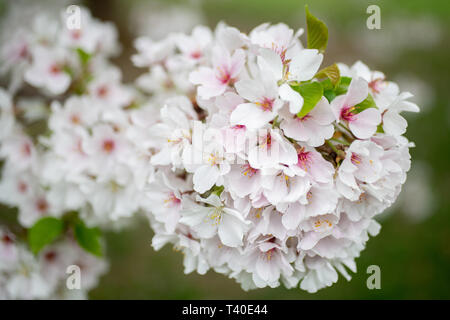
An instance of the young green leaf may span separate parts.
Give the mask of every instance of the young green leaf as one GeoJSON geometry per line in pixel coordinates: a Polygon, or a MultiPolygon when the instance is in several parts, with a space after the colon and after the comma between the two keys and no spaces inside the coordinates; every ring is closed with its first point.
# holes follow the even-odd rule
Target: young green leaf
{"type": "Polygon", "coordinates": [[[344,94],[348,91],[348,88],[352,79],[353,78],[347,77],[340,77],[340,80],[335,89],[335,92],[336,96],[344,94]]]}
{"type": "Polygon", "coordinates": [[[307,29],[307,48],[312,49],[318,49],[322,53],[324,52],[327,46],[328,38],[328,29],[324,22],[321,21],[314,16],[309,12],[308,6],[305,6],[306,17],[307,29]]]}
{"type": "Polygon", "coordinates": [[[323,88],[321,84],[317,82],[312,82],[308,83],[298,86],[292,88],[301,94],[304,100],[303,106],[301,110],[297,115],[298,117],[302,118],[312,110],[316,105],[323,95],[323,88]]]}
{"type": "Polygon", "coordinates": [[[79,245],[84,249],[94,255],[98,256],[102,256],[102,247],[100,241],[101,231],[97,228],[88,228],[82,221],[78,221],[74,228],[75,236],[79,245]]]}
{"type": "Polygon", "coordinates": [[[220,197],[220,196],[224,189],[224,186],[217,186],[215,185],[212,189],[212,193],[213,193],[220,197]]]}
{"type": "Polygon", "coordinates": [[[371,94],[369,94],[365,100],[355,106],[355,110],[358,114],[359,113],[369,108],[377,108],[376,104],[371,94]]]}
{"type": "Polygon", "coordinates": [[[377,131],[375,132],[381,133],[385,133],[383,128],[383,124],[379,124],[377,128],[377,131]]]}
{"type": "Polygon", "coordinates": [[[332,90],[324,90],[324,95],[328,101],[329,102],[333,101],[336,96],[335,92],[332,90]]]}
{"type": "Polygon", "coordinates": [[[86,52],[82,49],[81,48],[77,48],[76,50],[80,59],[81,62],[83,66],[87,64],[90,59],[92,55],[86,52]]]}
{"type": "Polygon", "coordinates": [[[59,236],[60,236],[64,229],[64,223],[60,220],[56,218],[52,217],[44,217],[38,221],[33,225],[29,231],[28,239],[31,250],[36,255],[42,248],[51,243],[59,236]]]}
{"type": "Polygon", "coordinates": [[[324,91],[330,90],[334,90],[335,88],[336,87],[332,84],[330,79],[329,78],[325,78],[327,79],[320,81],[320,83],[322,86],[324,91]]]}
{"type": "Polygon", "coordinates": [[[330,79],[331,83],[335,86],[339,83],[340,77],[340,72],[338,66],[334,64],[322,69],[316,73],[315,78],[322,79],[322,78],[326,78],[330,79]]]}

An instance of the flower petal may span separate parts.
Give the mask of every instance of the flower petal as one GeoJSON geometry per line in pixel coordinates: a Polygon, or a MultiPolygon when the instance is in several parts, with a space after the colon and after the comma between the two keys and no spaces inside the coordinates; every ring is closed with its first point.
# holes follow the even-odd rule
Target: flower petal
{"type": "Polygon", "coordinates": [[[300,111],[302,107],[304,102],[303,98],[299,93],[292,89],[289,85],[285,83],[279,87],[279,96],[284,100],[289,102],[289,110],[292,114],[296,114],[300,111]]]}
{"type": "Polygon", "coordinates": [[[194,190],[200,193],[203,193],[210,189],[216,182],[219,177],[219,169],[215,166],[207,165],[203,165],[196,170],[193,176],[194,190]]]}
{"type": "Polygon", "coordinates": [[[323,55],[319,53],[317,49],[303,49],[299,54],[292,58],[292,60],[289,65],[290,79],[299,81],[303,81],[310,80],[317,72],[321,64],[323,59],[323,55]]]}
{"type": "Polygon", "coordinates": [[[349,127],[352,132],[357,138],[362,139],[367,139],[371,137],[376,131],[378,125],[381,121],[381,116],[378,110],[374,108],[369,108],[355,115],[353,121],[349,122],[349,127]]]}
{"type": "Polygon", "coordinates": [[[238,105],[232,113],[230,119],[230,123],[233,125],[245,125],[249,129],[257,129],[262,127],[274,118],[274,113],[270,111],[265,111],[260,108],[256,105],[252,103],[246,103],[238,105]]]}
{"type": "Polygon", "coordinates": [[[363,78],[354,78],[351,82],[349,86],[344,104],[347,106],[354,106],[366,99],[369,93],[368,84],[363,78]]]}

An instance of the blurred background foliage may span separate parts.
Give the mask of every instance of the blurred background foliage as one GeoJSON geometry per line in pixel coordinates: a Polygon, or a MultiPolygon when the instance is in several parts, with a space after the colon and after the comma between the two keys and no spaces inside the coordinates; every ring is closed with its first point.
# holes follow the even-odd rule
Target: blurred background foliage
{"type": "Polygon", "coordinates": [[[115,61],[122,69],[125,81],[132,81],[143,71],[133,67],[129,59],[134,52],[133,40],[137,35],[146,34],[157,38],[172,30],[190,32],[191,26],[200,23],[213,27],[221,20],[246,32],[263,22],[286,23],[295,29],[305,26],[304,4],[308,4],[310,11],[328,25],[330,34],[324,65],[339,62],[351,64],[360,59],[372,69],[383,71],[389,80],[397,81],[402,91],[411,91],[422,110],[419,114],[406,115],[409,122],[407,137],[417,145],[412,149],[413,167],[397,204],[380,218],[382,225],[381,233],[370,241],[357,261],[358,271],[350,282],[341,277],[333,287],[324,289],[315,294],[309,294],[298,289],[262,289],[245,292],[234,281],[211,271],[204,276],[183,274],[182,255],[168,246],[156,253],[151,247],[152,233],[145,219],[138,219],[132,228],[119,232],[106,232],[110,271],[90,294],[92,299],[450,299],[450,294],[450,133],[450,104],[449,95],[450,73],[450,33],[450,1],[446,0],[371,0],[309,0],[207,0],[189,1],[162,0],[156,1],[128,0],[82,1],[99,19],[112,21],[117,25],[123,49],[121,56],[115,61]],[[367,7],[376,3],[381,9],[381,30],[370,30],[366,27],[367,7]],[[374,264],[381,267],[381,290],[370,290],[366,288],[367,267],[374,264]]]}

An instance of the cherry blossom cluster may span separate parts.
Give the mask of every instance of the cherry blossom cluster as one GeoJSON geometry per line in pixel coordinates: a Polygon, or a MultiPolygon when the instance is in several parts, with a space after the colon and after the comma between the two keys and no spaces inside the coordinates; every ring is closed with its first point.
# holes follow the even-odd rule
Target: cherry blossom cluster
{"type": "Polygon", "coordinates": [[[83,299],[88,291],[96,286],[100,275],[106,272],[108,266],[106,262],[82,250],[73,239],[67,238],[56,244],[47,247],[36,256],[31,253],[24,243],[17,239],[16,235],[4,227],[0,227],[0,299],[83,299]],[[81,275],[79,286],[80,290],[70,290],[66,285],[69,275],[75,271],[70,266],[77,266],[81,275]]]}
{"type": "MultiPolygon", "coordinates": [[[[19,221],[24,227],[29,227],[44,215],[60,216],[69,211],[77,211],[92,224],[100,225],[131,216],[140,207],[139,192],[153,169],[148,163],[150,140],[141,146],[139,138],[140,131],[154,121],[151,116],[154,112],[152,106],[143,105],[138,109],[134,108],[140,98],[133,87],[122,84],[120,70],[107,60],[117,49],[116,30],[110,25],[93,19],[87,10],[82,10],[82,29],[67,30],[63,19],[46,20],[41,27],[47,29],[32,28],[36,32],[41,31],[47,38],[43,39],[40,35],[24,31],[25,38],[16,37],[16,42],[8,42],[5,52],[10,52],[4,65],[12,68],[12,75],[24,80],[26,84],[39,90],[40,96],[29,98],[14,96],[5,90],[0,91],[1,118],[2,124],[0,155],[5,161],[0,185],[2,202],[19,208],[19,221]],[[26,131],[39,121],[44,122],[46,129],[37,136],[26,131]]],[[[37,24],[43,16],[36,16],[37,24]]]]}
{"type": "Polygon", "coordinates": [[[154,181],[147,185],[146,195],[152,204],[149,218],[155,233],[152,243],[156,250],[169,243],[184,254],[184,272],[204,274],[210,269],[234,279],[245,289],[276,287],[282,283],[289,288],[298,287],[311,293],[337,282],[338,272],[350,280],[349,270],[356,273],[356,260],[370,236],[378,234],[380,226],[373,218],[396,201],[410,166],[409,148],[413,146],[404,136],[407,124],[401,113],[405,111],[419,112],[417,105],[407,100],[413,95],[401,91],[380,72],[372,71],[360,61],[349,67],[339,63],[322,69],[322,50],[302,46],[299,38],[304,30],[295,32],[284,24],[258,26],[247,35],[232,27],[220,23],[214,32],[205,27],[195,27],[191,34],[173,34],[157,42],[142,37],[136,41],[137,53],[133,58],[135,65],[149,70],[136,81],[149,94],[149,100],[160,104],[161,95],[166,96],[157,121],[149,130],[154,139],[151,163],[155,168],[154,181]]]}
{"type": "Polygon", "coordinates": [[[359,61],[350,67],[339,63],[323,68],[324,39],[309,39],[306,47],[301,43],[302,29],[295,32],[284,24],[258,26],[247,35],[222,23],[213,30],[199,25],[189,34],[173,33],[163,39],[137,38],[132,63],[146,71],[131,85],[123,84],[120,70],[109,61],[120,50],[115,27],[92,17],[87,9],[82,9],[80,29],[67,28],[64,12],[58,17],[44,13],[36,15],[21,28],[1,29],[0,73],[9,80],[7,89],[0,89],[0,158],[2,162],[0,202],[18,210],[19,233],[2,227],[0,231],[0,298],[31,298],[70,297],[63,284],[67,265],[78,265],[82,270],[83,292],[92,288],[106,268],[106,262],[90,253],[100,254],[96,244],[97,227],[109,229],[127,225],[137,213],[145,213],[155,234],[151,243],[156,250],[169,243],[184,254],[184,271],[204,274],[211,269],[236,280],[245,290],[283,285],[313,292],[337,282],[339,272],[350,280],[349,270],[356,273],[355,262],[370,236],[376,235],[381,227],[373,218],[395,202],[410,167],[409,148],[413,146],[404,136],[408,124],[401,114],[404,110],[418,112],[418,107],[408,100],[412,95],[359,61]],[[48,217],[58,240],[37,249],[27,230],[35,230],[48,217]]]}
{"type": "Polygon", "coordinates": [[[71,230],[80,220],[90,227],[114,228],[129,222],[129,218],[141,207],[141,191],[153,168],[148,163],[149,155],[147,146],[137,145],[140,130],[147,126],[145,104],[138,111],[135,107],[140,97],[134,87],[124,85],[121,80],[121,71],[108,60],[118,52],[117,32],[114,26],[91,17],[90,12],[82,8],[80,29],[68,29],[65,12],[55,16],[42,11],[20,29],[3,29],[2,40],[8,32],[15,35],[2,42],[0,66],[9,82],[8,89],[0,88],[0,157],[2,164],[0,187],[0,203],[18,209],[18,221],[23,234],[44,217],[56,217],[66,225],[60,239],[41,250],[37,256],[32,254],[24,239],[16,243],[14,233],[3,229],[0,238],[0,297],[13,298],[49,298],[57,295],[68,298],[72,295],[60,295],[60,288],[65,287],[66,265],[75,264],[81,268],[82,278],[81,290],[75,298],[82,297],[97,281],[97,277],[104,273],[106,262],[78,247],[71,230]],[[76,211],[78,219],[66,219],[76,211]]]}

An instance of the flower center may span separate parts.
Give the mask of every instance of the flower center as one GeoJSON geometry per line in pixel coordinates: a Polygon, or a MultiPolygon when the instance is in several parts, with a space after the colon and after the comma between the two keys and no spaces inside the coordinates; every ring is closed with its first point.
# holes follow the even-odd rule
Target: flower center
{"type": "Polygon", "coordinates": [[[26,44],[27,43],[22,43],[17,53],[18,57],[21,59],[25,59],[28,55],[28,48],[26,44]]]}
{"type": "Polygon", "coordinates": [[[115,148],[115,142],[113,140],[109,139],[103,141],[103,150],[107,153],[112,153],[112,152],[115,148]]]}
{"type": "Polygon", "coordinates": [[[60,73],[61,73],[62,70],[60,66],[56,64],[52,64],[49,69],[49,71],[52,75],[56,75],[60,73]]]}
{"type": "Polygon", "coordinates": [[[271,140],[271,135],[270,133],[266,133],[268,134],[262,139],[264,140],[260,143],[260,147],[262,147],[266,146],[268,150],[269,148],[270,150],[272,139],[271,140]]]}
{"type": "Polygon", "coordinates": [[[304,151],[304,148],[301,148],[298,154],[298,159],[297,166],[301,167],[303,170],[308,171],[308,168],[310,164],[310,152],[304,151]]]}
{"type": "Polygon", "coordinates": [[[273,103],[274,103],[274,99],[272,99],[264,97],[261,101],[258,101],[254,103],[259,106],[265,111],[272,111],[273,103]]]}
{"type": "Polygon", "coordinates": [[[351,158],[351,160],[352,164],[357,165],[359,165],[361,162],[361,158],[358,154],[354,153],[352,153],[351,158]]]}
{"type": "Polygon", "coordinates": [[[273,249],[269,249],[265,254],[265,257],[267,261],[270,261],[271,260],[275,250],[275,248],[271,248],[273,249]]]}
{"type": "Polygon", "coordinates": [[[298,121],[303,122],[309,119],[310,117],[311,119],[311,115],[307,114],[306,115],[300,118],[296,116],[297,117],[295,117],[298,121]]]}
{"type": "Polygon", "coordinates": [[[286,60],[286,56],[287,48],[286,48],[283,46],[278,46],[277,44],[273,43],[272,44],[272,50],[276,52],[280,57],[282,61],[283,66],[284,65],[290,62],[289,60],[286,60]]]}
{"type": "Polygon", "coordinates": [[[324,229],[328,229],[332,227],[333,226],[332,222],[331,222],[327,219],[322,219],[318,218],[314,223],[314,227],[315,231],[323,231],[324,229]]]}
{"type": "Polygon", "coordinates": [[[209,218],[213,221],[213,225],[219,225],[221,223],[222,215],[222,207],[215,207],[213,211],[209,216],[209,218]]]}
{"type": "Polygon", "coordinates": [[[27,142],[23,144],[22,148],[22,152],[24,156],[29,157],[31,154],[31,147],[30,143],[27,142]]]}
{"type": "Polygon", "coordinates": [[[258,170],[253,168],[248,164],[244,164],[246,165],[241,166],[242,170],[242,174],[250,178],[254,176],[257,172],[258,170]]]}
{"type": "Polygon", "coordinates": [[[356,109],[353,107],[345,107],[341,110],[340,117],[341,119],[347,121],[352,121],[354,117],[354,113],[352,112],[356,109]]]}
{"type": "Polygon", "coordinates": [[[49,263],[50,262],[54,261],[57,255],[56,252],[52,251],[50,251],[45,254],[45,261],[46,259],[49,263]]]}
{"type": "Polygon", "coordinates": [[[217,78],[222,84],[226,84],[231,80],[231,76],[227,70],[224,69],[226,68],[221,67],[217,67],[218,73],[217,78]]]}
{"type": "Polygon", "coordinates": [[[44,213],[48,210],[48,204],[46,200],[42,198],[39,198],[36,203],[36,207],[39,212],[44,213]]]}
{"type": "Polygon", "coordinates": [[[197,59],[198,59],[202,57],[202,53],[199,51],[196,51],[192,52],[190,56],[192,57],[190,58],[197,59]]]}
{"type": "Polygon", "coordinates": [[[375,79],[371,81],[370,81],[368,85],[369,87],[372,91],[373,92],[377,94],[381,91],[383,83],[384,83],[384,79],[380,78],[376,79],[375,79]]]}
{"type": "Polygon", "coordinates": [[[108,87],[105,85],[101,86],[97,89],[97,94],[100,98],[104,98],[108,95],[109,91],[108,87]]]}
{"type": "Polygon", "coordinates": [[[168,197],[164,202],[167,208],[168,207],[172,207],[177,205],[181,203],[181,200],[177,198],[173,192],[170,192],[168,197]]]}
{"type": "Polygon", "coordinates": [[[246,129],[246,126],[244,125],[236,125],[231,128],[237,130],[246,129]]]}
{"type": "Polygon", "coordinates": [[[20,181],[18,185],[18,189],[20,193],[25,193],[27,191],[28,187],[28,185],[22,181],[20,181]]]}
{"type": "Polygon", "coordinates": [[[80,39],[81,35],[81,31],[79,30],[73,30],[71,33],[72,38],[76,40],[80,39]]]}
{"type": "Polygon", "coordinates": [[[361,203],[365,201],[367,198],[367,197],[366,193],[361,193],[361,194],[358,199],[357,202],[357,203],[361,203]]]}
{"type": "Polygon", "coordinates": [[[208,158],[208,161],[212,167],[213,166],[216,165],[218,161],[218,158],[216,154],[213,154],[211,153],[208,158]]]}
{"type": "Polygon", "coordinates": [[[9,245],[13,243],[14,241],[12,237],[7,234],[3,235],[3,236],[1,240],[5,245],[9,245]]]}
{"type": "Polygon", "coordinates": [[[81,123],[80,118],[78,114],[72,114],[70,118],[70,121],[74,124],[76,125],[81,123]]]}

